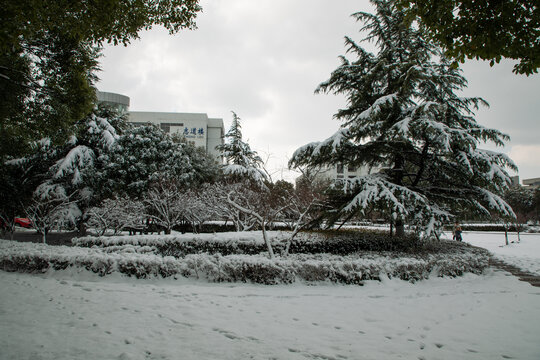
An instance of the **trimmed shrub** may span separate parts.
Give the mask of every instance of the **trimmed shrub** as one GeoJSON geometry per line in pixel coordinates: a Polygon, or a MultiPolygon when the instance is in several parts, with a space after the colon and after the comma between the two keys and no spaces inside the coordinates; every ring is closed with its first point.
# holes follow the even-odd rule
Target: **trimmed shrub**
{"type": "Polygon", "coordinates": [[[106,248],[84,248],[25,243],[0,240],[0,267],[7,271],[34,272],[42,273],[50,269],[61,270],[70,267],[82,268],[102,276],[117,272],[138,278],[144,278],[180,276],[218,282],[250,282],[264,284],[289,284],[296,281],[309,282],[328,282],[361,285],[364,280],[379,280],[382,273],[391,278],[398,278],[413,282],[433,276],[459,276],[466,272],[480,273],[489,265],[489,251],[444,240],[439,246],[440,252],[415,254],[407,253],[363,251],[351,255],[317,254],[295,254],[270,260],[265,255],[251,255],[189,254],[182,258],[166,257],[154,254],[134,251],[113,253],[106,252],[106,248]]]}

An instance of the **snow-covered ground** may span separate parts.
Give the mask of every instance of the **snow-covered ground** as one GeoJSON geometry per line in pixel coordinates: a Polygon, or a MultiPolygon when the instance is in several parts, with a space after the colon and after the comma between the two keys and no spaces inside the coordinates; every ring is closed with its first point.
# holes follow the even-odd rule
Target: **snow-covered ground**
{"type": "MultiPolygon", "coordinates": [[[[412,284],[401,280],[367,281],[364,287],[325,284],[310,286],[299,283],[291,285],[268,286],[249,284],[215,284],[185,279],[141,280],[123,277],[117,274],[102,278],[84,271],[76,273],[72,270],[51,272],[39,275],[0,272],[0,359],[316,359],[540,359],[540,289],[503,272],[490,270],[481,276],[469,274],[458,278],[433,278],[412,284]]],[[[521,243],[499,248],[504,242],[504,234],[464,233],[464,239],[476,245],[486,247],[504,259],[526,257],[539,259],[540,235],[523,235],[521,243]]]]}
{"type": "MultiPolygon", "coordinates": [[[[517,233],[509,233],[508,236],[509,245],[506,245],[505,237],[504,233],[494,232],[465,232],[463,235],[463,240],[475,246],[486,248],[498,258],[509,264],[513,265],[521,269],[536,275],[540,276],[540,234],[536,233],[528,233],[520,234],[521,241],[519,243],[517,233]]],[[[451,234],[445,234],[447,238],[451,238],[451,234]]]]}

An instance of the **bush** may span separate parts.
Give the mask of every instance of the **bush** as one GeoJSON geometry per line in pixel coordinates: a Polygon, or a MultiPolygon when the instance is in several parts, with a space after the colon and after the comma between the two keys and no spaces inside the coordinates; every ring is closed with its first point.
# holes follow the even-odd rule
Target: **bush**
{"type": "Polygon", "coordinates": [[[433,276],[459,276],[466,272],[481,273],[489,264],[489,254],[487,250],[447,241],[441,241],[436,248],[439,252],[414,254],[405,252],[365,251],[357,252],[351,255],[339,255],[326,253],[304,254],[295,254],[270,260],[265,255],[225,255],[204,253],[198,254],[189,254],[180,258],[153,254],[146,251],[134,251],[129,247],[122,249],[127,251],[108,253],[106,248],[91,248],[56,246],[0,240],[0,266],[7,271],[34,272],[44,272],[50,269],[61,270],[69,267],[82,268],[102,276],[117,272],[138,278],[169,277],[181,276],[191,278],[204,279],[215,282],[250,282],[264,284],[288,284],[298,281],[311,283],[325,281],[336,283],[361,285],[364,280],[379,280],[383,274],[391,278],[398,278],[413,282],[433,276]]]}
{"type": "MultiPolygon", "coordinates": [[[[73,245],[88,247],[97,246],[101,247],[124,246],[144,246],[155,250],[155,253],[164,256],[184,257],[189,254],[205,253],[227,255],[239,254],[252,255],[266,253],[267,248],[259,232],[232,233],[212,234],[202,234],[134,236],[110,236],[73,238],[73,245]]],[[[430,251],[431,243],[424,243],[416,236],[390,237],[387,233],[372,231],[345,231],[317,231],[300,233],[290,245],[290,254],[316,254],[325,253],[339,255],[347,255],[362,251],[397,251],[411,253],[430,251]]],[[[283,253],[290,233],[272,231],[272,240],[275,253],[283,253]]]]}

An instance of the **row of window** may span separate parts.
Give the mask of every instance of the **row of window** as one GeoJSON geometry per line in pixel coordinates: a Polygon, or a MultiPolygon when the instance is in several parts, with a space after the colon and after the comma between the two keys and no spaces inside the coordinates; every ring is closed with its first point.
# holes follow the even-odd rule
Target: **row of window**
{"type": "MultiPolygon", "coordinates": [[[[340,162],[337,166],[337,173],[339,174],[343,174],[344,172],[344,165],[341,163],[340,162]]],[[[356,172],[357,168],[353,166],[348,166],[348,172],[356,172]]]]}

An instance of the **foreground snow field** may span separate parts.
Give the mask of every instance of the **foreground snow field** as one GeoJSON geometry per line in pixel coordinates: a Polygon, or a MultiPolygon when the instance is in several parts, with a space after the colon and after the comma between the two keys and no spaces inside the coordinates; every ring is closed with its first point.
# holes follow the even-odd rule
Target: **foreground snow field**
{"type": "Polygon", "coordinates": [[[490,272],[484,276],[468,275],[456,279],[436,278],[412,284],[400,280],[370,281],[363,287],[331,285],[311,286],[268,286],[244,284],[213,284],[162,280],[158,281],[138,280],[115,277],[102,278],[58,272],[39,276],[35,275],[0,272],[1,295],[0,316],[0,358],[7,359],[335,359],[540,359],[538,336],[540,329],[540,290],[501,272],[490,272]]]}
{"type": "MultiPolygon", "coordinates": [[[[86,271],[72,271],[53,271],[40,275],[0,272],[0,359],[48,360],[59,359],[355,359],[540,359],[540,290],[504,272],[490,270],[480,276],[470,274],[456,278],[433,278],[412,284],[401,280],[367,281],[364,287],[323,284],[309,286],[301,284],[270,286],[247,284],[215,284],[185,279],[138,280],[114,274],[103,279],[86,271]]],[[[523,235],[521,243],[502,247],[505,235],[488,233],[464,233],[465,241],[487,248],[505,260],[514,259],[516,263],[538,265],[540,257],[540,235],[523,235]]]]}

